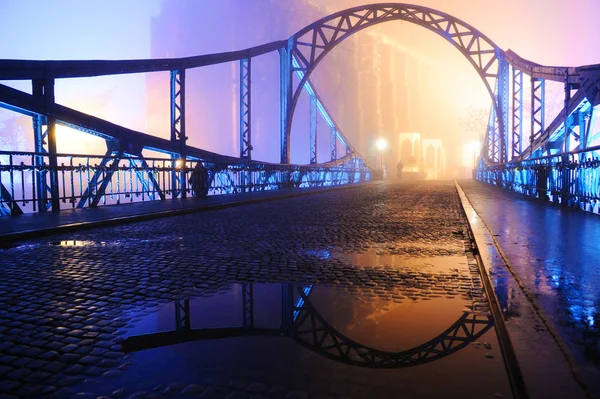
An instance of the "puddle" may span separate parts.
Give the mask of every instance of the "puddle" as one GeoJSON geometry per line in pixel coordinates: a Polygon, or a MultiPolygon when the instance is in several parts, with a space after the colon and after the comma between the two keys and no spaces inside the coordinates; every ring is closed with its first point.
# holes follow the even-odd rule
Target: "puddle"
{"type": "MultiPolygon", "coordinates": [[[[235,284],[229,289],[207,297],[180,301],[164,305],[154,312],[132,318],[133,325],[126,333],[127,339],[123,344],[125,351],[136,351],[206,338],[200,330],[210,330],[209,339],[236,337],[256,334],[273,335],[285,335],[296,338],[307,329],[312,330],[325,329],[331,336],[342,337],[366,347],[382,351],[395,352],[406,351],[432,340],[467,316],[471,316],[483,322],[472,324],[480,330],[491,328],[492,324],[486,312],[472,312],[473,304],[458,297],[447,298],[442,296],[421,301],[412,300],[406,297],[384,293],[377,294],[367,290],[348,291],[329,286],[262,283],[258,284],[235,284]]],[[[318,352],[321,348],[311,341],[316,346],[310,349],[318,352]]],[[[349,360],[341,355],[341,361],[349,360]]]]}
{"type": "Polygon", "coordinates": [[[301,392],[310,395],[329,394],[338,396],[373,397],[401,392],[417,397],[444,397],[450,391],[460,391],[467,397],[491,397],[496,393],[509,398],[510,392],[492,322],[488,314],[464,311],[469,302],[459,298],[436,298],[426,301],[402,300],[384,294],[378,295],[366,290],[349,291],[338,287],[318,285],[274,283],[236,284],[207,296],[166,304],[151,312],[131,314],[133,324],[124,331],[122,348],[127,354],[127,366],[98,382],[83,384],[80,389],[105,394],[127,386],[127,392],[184,392],[200,388],[223,394],[256,394],[255,389],[284,393],[301,392]]]}

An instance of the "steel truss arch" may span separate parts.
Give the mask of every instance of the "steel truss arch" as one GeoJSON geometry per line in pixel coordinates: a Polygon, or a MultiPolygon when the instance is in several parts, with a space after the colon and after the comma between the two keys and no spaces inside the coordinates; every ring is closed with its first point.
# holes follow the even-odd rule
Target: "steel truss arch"
{"type": "Polygon", "coordinates": [[[288,40],[287,53],[297,60],[298,66],[289,65],[288,90],[287,123],[282,134],[289,138],[294,111],[302,89],[312,73],[323,58],[341,42],[352,35],[364,29],[381,23],[395,20],[411,22],[423,27],[441,36],[448,41],[465,56],[481,77],[492,100],[499,130],[501,134],[499,159],[489,159],[494,162],[502,162],[506,157],[506,123],[504,115],[509,111],[504,107],[495,90],[497,79],[501,72],[501,65],[506,62],[503,50],[481,32],[470,25],[448,14],[426,7],[401,3],[382,3],[355,7],[329,15],[299,31],[288,40]],[[295,85],[292,74],[297,71],[302,72],[303,78],[295,85]]]}

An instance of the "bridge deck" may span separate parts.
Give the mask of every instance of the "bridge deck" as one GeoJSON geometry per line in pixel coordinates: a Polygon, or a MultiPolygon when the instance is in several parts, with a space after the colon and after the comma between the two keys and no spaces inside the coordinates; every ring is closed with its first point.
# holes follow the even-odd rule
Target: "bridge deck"
{"type": "MultiPolygon", "coordinates": [[[[487,301],[470,251],[459,199],[451,182],[403,182],[395,184],[370,184],[347,190],[334,190],[320,195],[284,199],[302,193],[315,193],[326,189],[295,190],[170,203],[157,202],[10,219],[2,224],[4,239],[17,239],[13,247],[0,252],[1,287],[0,294],[0,392],[14,396],[67,397],[79,391],[108,396],[122,387],[129,393],[153,390],[171,397],[202,392],[205,396],[250,395],[303,397],[321,394],[356,397],[398,397],[397,392],[416,397],[474,397],[511,396],[494,328],[481,330],[481,336],[454,353],[452,335],[470,327],[460,315],[487,311],[487,301]],[[244,302],[244,320],[269,330],[249,328],[247,337],[239,330],[196,332],[194,336],[231,338],[185,343],[192,335],[170,335],[180,345],[146,350],[123,356],[122,338],[170,329],[175,319],[178,327],[224,327],[242,318],[242,310],[234,307],[254,285],[254,305],[244,302]],[[298,309],[297,339],[254,336],[281,326],[283,286],[294,282],[312,286],[311,304],[298,309]],[[417,348],[413,357],[391,360],[399,364],[414,362],[415,367],[389,371],[344,365],[369,359],[365,347],[345,358],[340,333],[369,347],[393,352],[417,348]],[[149,220],[169,210],[186,215],[149,220]],[[190,310],[170,302],[191,298],[190,310]],[[322,346],[310,341],[313,333],[323,338],[322,346]],[[223,210],[230,203],[251,205],[223,210]],[[96,228],[80,231],[80,222],[96,228]],[[198,209],[220,211],[196,213],[198,209]],[[118,224],[128,218],[135,223],[118,224]]],[[[564,209],[476,182],[464,181],[459,184],[489,229],[488,237],[478,243],[504,314],[531,397],[584,397],[570,369],[595,392],[593,360],[597,346],[595,325],[598,270],[588,266],[598,264],[597,246],[600,222],[597,216],[564,209]],[[560,343],[567,347],[572,364],[565,360],[560,343]],[[495,251],[504,253],[508,266],[495,251]]],[[[160,346],[161,335],[152,341],[160,346]]]]}

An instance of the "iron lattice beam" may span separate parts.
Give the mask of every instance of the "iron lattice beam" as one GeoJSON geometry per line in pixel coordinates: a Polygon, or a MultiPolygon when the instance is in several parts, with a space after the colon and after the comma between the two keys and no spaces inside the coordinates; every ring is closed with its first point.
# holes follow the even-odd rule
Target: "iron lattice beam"
{"type": "Polygon", "coordinates": [[[251,160],[251,153],[252,149],[251,140],[251,58],[240,60],[240,122],[240,159],[251,160]]]}
{"type": "Polygon", "coordinates": [[[243,327],[246,329],[250,329],[254,328],[254,303],[253,288],[253,284],[244,283],[242,286],[242,299],[243,321],[243,327]]]}
{"type": "Polygon", "coordinates": [[[187,332],[191,330],[191,321],[190,302],[188,299],[184,299],[183,306],[179,300],[174,303],[175,309],[175,314],[176,332],[187,332]]]}
{"type": "Polygon", "coordinates": [[[530,146],[541,137],[544,131],[545,115],[545,80],[543,79],[531,77],[531,125],[530,146]]]}
{"type": "Polygon", "coordinates": [[[522,152],[523,148],[522,138],[523,134],[523,127],[522,123],[523,119],[523,72],[520,70],[513,67],[512,92],[513,96],[512,101],[512,158],[520,156],[522,152]]]}
{"type": "MultiPolygon", "coordinates": [[[[185,129],[186,129],[185,116],[185,69],[177,69],[170,72],[170,100],[171,131],[171,135],[170,139],[176,149],[178,146],[178,151],[172,155],[173,162],[181,162],[180,168],[185,169],[186,151],[186,143],[187,139],[185,129]]],[[[180,196],[186,198],[186,180],[184,172],[173,171],[172,176],[172,186],[171,190],[173,199],[180,196]]]]}

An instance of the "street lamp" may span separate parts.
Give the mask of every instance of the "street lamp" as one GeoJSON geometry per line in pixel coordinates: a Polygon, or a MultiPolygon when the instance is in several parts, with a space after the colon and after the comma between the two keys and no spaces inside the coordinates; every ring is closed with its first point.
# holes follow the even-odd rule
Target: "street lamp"
{"type": "Polygon", "coordinates": [[[381,164],[381,169],[383,172],[383,151],[387,148],[388,144],[387,140],[384,138],[380,138],[376,141],[375,145],[378,150],[380,150],[380,154],[381,158],[380,160],[381,164]]]}

